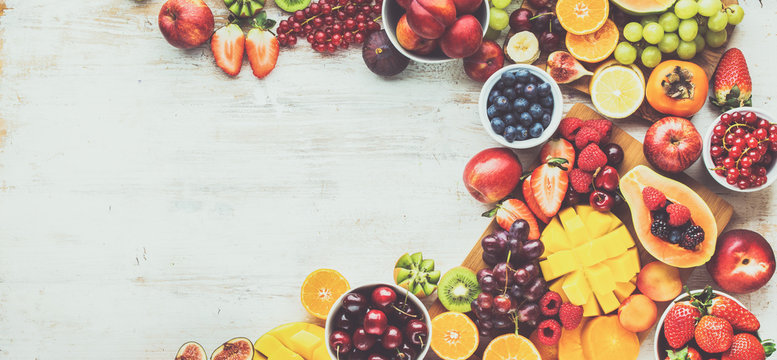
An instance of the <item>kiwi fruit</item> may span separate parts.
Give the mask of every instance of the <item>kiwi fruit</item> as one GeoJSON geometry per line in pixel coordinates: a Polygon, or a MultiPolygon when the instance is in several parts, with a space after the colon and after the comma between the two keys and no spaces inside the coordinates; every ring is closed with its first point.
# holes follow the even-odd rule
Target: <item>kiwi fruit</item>
{"type": "Polygon", "coordinates": [[[477,298],[481,291],[476,274],[470,269],[463,267],[457,267],[450,270],[443,275],[438,285],[438,297],[444,307],[450,311],[465,313],[471,311],[471,302],[477,298]]]}
{"type": "Polygon", "coordinates": [[[275,0],[275,4],[284,11],[292,13],[298,10],[302,10],[306,8],[310,4],[311,0],[275,0]]]}

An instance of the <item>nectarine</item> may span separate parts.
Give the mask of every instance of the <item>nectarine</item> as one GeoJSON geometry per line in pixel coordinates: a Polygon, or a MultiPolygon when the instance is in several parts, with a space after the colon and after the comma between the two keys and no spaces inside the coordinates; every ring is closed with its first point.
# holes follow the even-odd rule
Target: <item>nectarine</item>
{"type": "Polygon", "coordinates": [[[657,317],[657,308],[655,302],[643,294],[635,294],[626,298],[621,304],[618,310],[618,318],[620,323],[625,329],[636,333],[648,330],[655,324],[657,317]]]}
{"type": "Polygon", "coordinates": [[[407,11],[407,20],[410,27],[418,36],[427,39],[437,39],[442,36],[446,28],[456,21],[456,9],[453,0],[413,0],[410,5],[407,11]]]}
{"type": "Polygon", "coordinates": [[[637,276],[637,281],[636,285],[640,292],[648,297],[652,300],[659,302],[672,300],[682,292],[682,281],[680,277],[679,269],[663,263],[659,261],[654,261],[644,266],[637,276]]]}
{"type": "Polygon", "coordinates": [[[483,0],[453,0],[456,8],[456,12],[459,17],[466,14],[470,14],[474,13],[483,2],[483,0]]]}
{"type": "Polygon", "coordinates": [[[397,24],[396,33],[397,40],[402,48],[421,55],[425,55],[434,51],[438,45],[438,40],[430,40],[419,37],[409,26],[407,20],[407,16],[403,15],[397,24]]]}
{"type": "Polygon", "coordinates": [[[479,48],[481,44],[483,35],[481,24],[473,15],[464,15],[457,20],[450,26],[446,30],[440,39],[440,46],[442,50],[448,57],[455,58],[461,58],[469,56],[475,53],[479,48]]]}

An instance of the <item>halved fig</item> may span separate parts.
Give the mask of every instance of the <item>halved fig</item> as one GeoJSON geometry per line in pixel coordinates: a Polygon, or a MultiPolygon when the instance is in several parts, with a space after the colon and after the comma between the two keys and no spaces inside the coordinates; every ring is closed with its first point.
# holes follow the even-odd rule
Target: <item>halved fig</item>
{"type": "Polygon", "coordinates": [[[199,343],[192,341],[185,343],[181,346],[176,354],[175,360],[207,360],[208,358],[206,353],[203,347],[199,343]]]}
{"type": "Polygon", "coordinates": [[[255,353],[253,345],[247,338],[241,337],[237,337],[226,342],[216,349],[211,356],[211,360],[253,360],[254,354],[255,353]]]}

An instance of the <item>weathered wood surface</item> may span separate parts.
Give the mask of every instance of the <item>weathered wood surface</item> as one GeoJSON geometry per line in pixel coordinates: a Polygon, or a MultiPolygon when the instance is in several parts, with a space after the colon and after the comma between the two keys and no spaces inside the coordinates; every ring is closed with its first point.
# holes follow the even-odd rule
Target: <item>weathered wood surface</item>
{"type": "MultiPolygon", "coordinates": [[[[198,340],[210,351],[234,335],[254,338],[276,325],[289,321],[312,320],[298,303],[299,286],[307,273],[319,267],[337,268],[354,284],[391,280],[391,266],[402,252],[421,250],[444,270],[456,265],[490,221],[478,215],[487,208],[470,197],[460,179],[465,162],[480,149],[496,145],[483,131],[475,109],[480,86],[466,78],[459,61],[441,65],[413,64],[397,78],[385,80],[372,75],[363,64],[357,49],[322,57],[303,45],[281,54],[278,67],[266,80],[256,80],[246,66],[237,78],[228,78],[214,65],[208,46],[185,52],[169,46],[158,31],[156,17],[162,1],[7,1],[0,22],[0,118],[6,129],[0,154],[0,359],[170,359],[183,341],[198,340]]],[[[754,82],[755,104],[777,114],[772,64],[777,46],[777,3],[750,0],[742,3],[748,15],[730,40],[747,55],[754,82]]],[[[698,162],[687,172],[736,207],[729,228],[748,228],[761,232],[777,246],[775,189],[746,195],[732,193],[715,184],[698,162]]],[[[762,317],[764,334],[777,334],[777,314],[770,299],[777,296],[777,280],[756,293],[738,297],[762,317]]],[[[618,124],[639,140],[645,134],[646,122],[623,121],[618,124]]],[[[711,281],[704,268],[695,270],[690,285],[697,288],[711,281]]],[[[208,0],[221,26],[228,15],[220,0],[208,0]]],[[[693,121],[703,131],[714,116],[707,107],[693,121]]],[[[576,102],[588,102],[583,94],[568,91],[565,100],[566,111],[576,102]]],[[[643,344],[641,359],[652,359],[649,341],[643,344]]],[[[526,150],[519,156],[528,163],[537,153],[526,150]]],[[[280,12],[270,3],[271,18],[280,12]]]]}

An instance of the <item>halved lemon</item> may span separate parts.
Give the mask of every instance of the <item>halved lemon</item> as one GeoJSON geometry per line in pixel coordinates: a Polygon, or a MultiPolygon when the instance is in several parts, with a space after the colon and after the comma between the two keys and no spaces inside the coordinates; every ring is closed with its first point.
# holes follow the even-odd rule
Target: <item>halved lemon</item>
{"type": "Polygon", "coordinates": [[[326,319],[329,312],[335,301],[351,287],[343,275],[334,270],[328,269],[318,269],[307,276],[301,287],[301,301],[304,308],[312,315],[320,319],[326,319]]]}
{"type": "Polygon", "coordinates": [[[634,113],[641,105],[644,99],[645,91],[643,83],[636,71],[629,67],[619,65],[615,65],[604,69],[593,77],[590,85],[591,99],[593,104],[601,114],[611,118],[619,119],[628,117],[634,113]]]}

